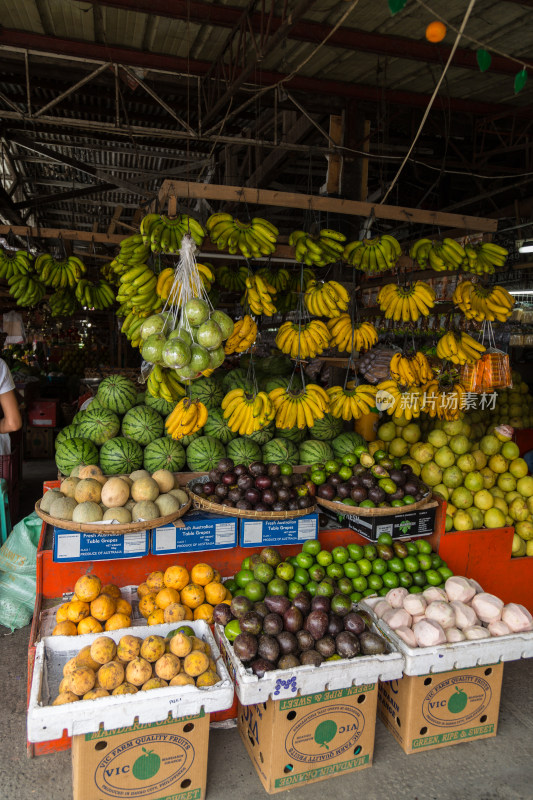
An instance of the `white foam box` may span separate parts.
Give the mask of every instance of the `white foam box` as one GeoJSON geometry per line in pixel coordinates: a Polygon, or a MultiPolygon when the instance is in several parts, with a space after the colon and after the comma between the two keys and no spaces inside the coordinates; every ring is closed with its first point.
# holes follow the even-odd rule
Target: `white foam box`
{"type": "Polygon", "coordinates": [[[300,543],[311,539],[316,539],[318,534],[318,514],[314,513],[292,519],[276,520],[262,520],[240,519],[240,547],[277,546],[300,543]]]}
{"type": "Polygon", "coordinates": [[[173,523],[152,530],[151,537],[151,553],[157,555],[233,548],[237,546],[238,522],[237,518],[196,510],[187,513],[184,517],[173,523]]]}
{"type": "Polygon", "coordinates": [[[225,635],[223,626],[216,624],[215,635],[230,675],[234,681],[236,694],[242,705],[250,705],[265,702],[269,699],[278,700],[330,690],[344,689],[354,685],[373,684],[380,680],[387,681],[401,678],[403,674],[403,656],[389,643],[389,652],[381,655],[365,656],[322,663],[319,667],[303,665],[287,670],[274,670],[266,673],[262,678],[258,678],[251,670],[246,668],[239,658],[235,655],[231,644],[225,635]]]}
{"type": "Polygon", "coordinates": [[[144,639],[148,634],[164,636],[179,625],[174,623],[145,627],[134,627],[98,634],[90,634],[73,637],[57,636],[44,638],[37,644],[27,718],[27,734],[29,742],[41,742],[59,739],[65,732],[71,736],[97,732],[101,729],[110,730],[129,727],[135,724],[144,724],[160,722],[171,716],[176,719],[203,711],[209,713],[230,708],[233,702],[234,689],[219,649],[206,622],[201,620],[187,623],[195,631],[195,635],[209,644],[221,681],[216,685],[207,687],[183,686],[171,686],[130,695],[112,696],[58,706],[50,705],[57,694],[65,663],[101,635],[109,636],[117,643],[123,635],[133,635],[144,639]]]}
{"type": "Polygon", "coordinates": [[[58,528],[54,528],[53,562],[60,563],[95,561],[136,558],[145,557],[149,552],[149,531],[140,531],[119,535],[79,532],[58,528]]]}

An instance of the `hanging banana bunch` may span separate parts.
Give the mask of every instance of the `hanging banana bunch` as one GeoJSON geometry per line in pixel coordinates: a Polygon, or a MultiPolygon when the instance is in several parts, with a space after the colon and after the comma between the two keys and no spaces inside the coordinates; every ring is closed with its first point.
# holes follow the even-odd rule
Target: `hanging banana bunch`
{"type": "Polygon", "coordinates": [[[386,318],[404,322],[416,322],[421,315],[428,316],[435,303],[435,292],[431,286],[421,281],[403,286],[396,284],[388,284],[382,287],[378,294],[378,303],[386,318]]]}
{"type": "Polygon", "coordinates": [[[268,284],[274,287],[275,291],[278,293],[283,292],[287,289],[290,279],[290,274],[288,270],[283,267],[276,269],[271,266],[264,266],[257,270],[256,275],[258,275],[268,284]]]}
{"type": "Polygon", "coordinates": [[[10,295],[14,298],[19,306],[26,307],[34,306],[43,300],[46,293],[46,289],[45,284],[34,275],[28,273],[24,274],[14,274],[8,279],[9,291],[10,295]]]}
{"type": "MultiPolygon", "coordinates": [[[[182,284],[179,280],[175,280],[175,276],[176,270],[172,267],[166,267],[157,277],[155,291],[158,297],[163,301],[168,301],[168,304],[177,308],[181,307],[183,301],[183,297],[190,297],[191,291],[189,288],[184,293],[182,284]]],[[[196,265],[206,291],[210,291],[215,278],[211,265],[197,263],[196,265]]]]}
{"type": "Polygon", "coordinates": [[[241,301],[242,305],[247,304],[252,312],[257,315],[264,314],[267,316],[273,316],[276,312],[276,308],[274,304],[276,293],[274,287],[263,280],[260,275],[249,275],[246,279],[246,289],[244,297],[241,301]]]}
{"type": "Polygon", "coordinates": [[[423,384],[433,379],[434,374],[425,355],[418,351],[410,356],[405,356],[401,352],[395,353],[390,362],[390,374],[391,378],[402,385],[410,386],[423,384]]]}
{"type": "Polygon", "coordinates": [[[25,250],[7,251],[0,247],[0,279],[4,279],[8,280],[13,276],[26,274],[31,271],[33,256],[25,250]]]}
{"type": "Polygon", "coordinates": [[[208,411],[205,405],[201,401],[184,398],[179,401],[174,409],[166,419],[165,426],[167,433],[172,438],[178,440],[198,432],[206,423],[208,416],[208,411]]]}
{"type": "Polygon", "coordinates": [[[153,253],[178,254],[180,250],[183,237],[187,234],[191,235],[196,244],[201,247],[205,236],[205,232],[201,224],[192,217],[182,214],[172,218],[165,215],[153,214],[147,214],[141,222],[140,229],[143,243],[150,246],[153,253]]]}
{"type": "Polygon", "coordinates": [[[304,301],[307,308],[310,313],[316,316],[323,316],[331,318],[339,317],[348,308],[350,296],[346,288],[336,281],[318,282],[314,281],[310,281],[307,286],[304,297],[304,301]]]}
{"type": "Polygon", "coordinates": [[[316,235],[312,235],[300,230],[294,231],[290,234],[289,241],[289,245],[295,248],[295,256],[296,260],[309,266],[325,266],[342,260],[346,236],[340,232],[329,229],[323,229],[316,235]]]}
{"type": "Polygon", "coordinates": [[[450,388],[442,387],[440,383],[436,380],[432,380],[422,386],[424,400],[423,407],[423,411],[431,417],[451,421],[459,419],[463,408],[463,399],[466,392],[464,386],[460,383],[453,383],[450,388]]]}
{"type": "MultiPolygon", "coordinates": [[[[147,316],[152,312],[156,313],[162,308],[163,304],[161,297],[156,293],[157,277],[153,271],[145,263],[131,268],[126,272],[120,275],[120,282],[116,300],[121,304],[116,316],[128,316],[131,312],[139,316],[147,316]]],[[[122,331],[127,334],[129,327],[122,331]]]]}
{"type": "Polygon", "coordinates": [[[331,319],[326,323],[331,335],[330,347],[336,347],[341,352],[347,352],[368,350],[376,344],[378,340],[378,335],[374,326],[370,323],[366,322],[358,323],[352,328],[352,320],[348,314],[342,314],[341,316],[331,319]]]}
{"type": "Polygon", "coordinates": [[[246,315],[241,319],[236,321],[234,325],[233,334],[225,341],[224,350],[227,355],[234,353],[242,353],[247,351],[254,343],[256,339],[258,330],[257,325],[250,315],[246,315]]]}
{"type": "Polygon", "coordinates": [[[429,267],[438,272],[445,271],[455,271],[464,266],[468,261],[465,249],[456,241],[450,238],[444,238],[442,242],[425,239],[421,239],[415,242],[410,250],[410,257],[423,269],[429,267]]]}
{"type": "Polygon", "coordinates": [[[399,242],[392,236],[385,234],[375,238],[351,242],[345,246],[343,254],[344,260],[365,273],[376,274],[394,268],[402,252],[399,242]]]}
{"type": "Polygon", "coordinates": [[[236,267],[224,265],[217,268],[215,272],[217,284],[227,291],[242,292],[246,287],[246,279],[249,273],[248,267],[242,263],[236,267]]]}
{"type": "Polygon", "coordinates": [[[276,411],[271,399],[266,392],[249,393],[240,387],[228,392],[223,399],[221,405],[224,417],[230,429],[241,436],[248,436],[267,427],[273,421],[276,411]]]}
{"type": "Polygon", "coordinates": [[[306,291],[311,281],[316,281],[316,275],[313,269],[306,266],[300,272],[300,269],[290,271],[290,278],[288,287],[290,291],[295,292],[306,291]]]}
{"type": "Polygon", "coordinates": [[[329,413],[336,418],[341,418],[345,421],[354,420],[358,419],[371,412],[375,405],[376,387],[366,384],[362,384],[353,388],[337,386],[330,387],[327,391],[330,402],[330,408],[329,413]]]}
{"type": "Polygon", "coordinates": [[[453,331],[449,331],[439,339],[436,349],[436,355],[442,359],[449,360],[458,365],[471,364],[476,362],[486,350],[485,346],[464,332],[457,336],[453,331]]]}
{"type": "Polygon", "coordinates": [[[218,249],[222,251],[227,250],[231,254],[241,253],[246,259],[258,258],[274,254],[279,231],[273,224],[262,218],[255,217],[248,223],[244,223],[235,218],[231,214],[220,212],[211,215],[207,221],[206,226],[212,243],[216,244],[218,249]]]}
{"type": "Polygon", "coordinates": [[[298,358],[305,360],[319,356],[330,344],[330,334],[326,325],[321,320],[313,320],[307,323],[302,323],[287,321],[280,326],[275,341],[278,348],[284,353],[294,359],[298,358]]]}
{"type": "Polygon", "coordinates": [[[113,266],[113,262],[108,262],[100,267],[100,276],[104,279],[110,284],[118,288],[119,282],[119,275],[115,271],[113,266]]]}
{"type": "Polygon", "coordinates": [[[158,397],[169,402],[174,402],[185,396],[186,392],[184,387],[178,380],[175,370],[162,367],[159,365],[154,365],[150,373],[146,383],[146,388],[149,394],[154,397],[158,397]]]}
{"type": "Polygon", "coordinates": [[[473,319],[478,322],[486,320],[504,322],[508,319],[512,312],[515,300],[504,287],[496,285],[486,288],[468,281],[463,281],[457,285],[452,299],[454,304],[460,308],[468,319],[473,319]]]}
{"type": "Polygon", "coordinates": [[[500,268],[504,266],[508,255],[508,250],[491,242],[485,242],[480,245],[474,246],[466,245],[467,263],[463,267],[464,271],[480,275],[491,274],[495,272],[496,267],[500,268]]]}
{"type": "Polygon", "coordinates": [[[82,307],[104,310],[112,306],[115,300],[115,296],[112,287],[105,281],[101,279],[95,284],[88,280],[82,279],[76,284],[75,295],[77,300],[82,307]]]}
{"type": "Polygon", "coordinates": [[[142,233],[138,233],[125,238],[121,241],[118,254],[110,263],[113,270],[117,276],[119,276],[135,266],[144,265],[151,252],[149,242],[145,243],[142,233]]]}
{"type": "Polygon", "coordinates": [[[419,417],[423,409],[424,399],[424,394],[422,386],[412,386],[404,393],[401,386],[397,381],[391,379],[380,382],[376,388],[376,403],[392,417],[404,417],[408,420],[419,417]]]}
{"type": "Polygon", "coordinates": [[[48,302],[53,317],[63,316],[68,317],[72,316],[79,308],[79,306],[74,292],[70,289],[59,289],[49,297],[48,302]]]}
{"type": "Polygon", "coordinates": [[[75,288],[82,277],[86,272],[86,268],[82,261],[74,255],[61,260],[56,260],[49,253],[39,255],[35,262],[35,270],[44,284],[49,287],[56,289],[75,288]]]}
{"type": "Polygon", "coordinates": [[[269,397],[275,407],[275,428],[292,428],[297,426],[300,430],[306,427],[312,428],[317,419],[322,419],[329,410],[329,398],[325,390],[316,384],[308,384],[301,389],[294,390],[282,388],[276,388],[269,393],[269,397]]]}

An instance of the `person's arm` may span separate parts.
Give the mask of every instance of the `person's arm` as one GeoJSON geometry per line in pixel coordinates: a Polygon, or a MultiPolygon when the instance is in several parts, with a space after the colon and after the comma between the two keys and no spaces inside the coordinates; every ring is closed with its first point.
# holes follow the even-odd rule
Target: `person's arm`
{"type": "Polygon", "coordinates": [[[15,391],[13,390],[0,394],[0,403],[4,416],[0,421],[0,433],[7,433],[16,431],[22,428],[22,419],[20,413],[18,404],[15,395],[15,391]]]}

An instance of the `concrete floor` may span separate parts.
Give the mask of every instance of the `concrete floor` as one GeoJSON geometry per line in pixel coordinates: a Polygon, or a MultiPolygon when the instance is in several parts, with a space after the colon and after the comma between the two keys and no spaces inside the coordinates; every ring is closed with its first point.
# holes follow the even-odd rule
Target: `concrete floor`
{"type": "MultiPolygon", "coordinates": [[[[531,660],[507,664],[504,669],[503,691],[498,734],[495,738],[472,742],[407,756],[378,720],[373,766],[369,769],[286,791],[284,795],[296,800],[321,800],[326,793],[334,793],[336,800],[352,800],[363,796],[367,800],[500,800],[531,800],[533,796],[533,682],[531,678],[531,660]]],[[[0,627],[0,696],[5,698],[0,719],[0,740],[2,747],[0,766],[0,798],[40,798],[46,800],[71,800],[70,751],[28,760],[26,753],[26,662],[29,627],[10,634],[0,627]]],[[[266,795],[235,728],[227,730],[212,729],[210,736],[207,795],[210,800],[239,800],[266,795]]],[[[51,475],[50,463],[33,463],[28,470],[22,498],[26,514],[38,495],[38,482],[51,475]]]]}

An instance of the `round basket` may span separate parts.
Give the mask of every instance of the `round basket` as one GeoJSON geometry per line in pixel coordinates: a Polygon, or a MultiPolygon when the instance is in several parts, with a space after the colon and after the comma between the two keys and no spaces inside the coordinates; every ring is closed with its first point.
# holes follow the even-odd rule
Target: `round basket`
{"type": "Polygon", "coordinates": [[[142,522],[135,522],[124,524],[106,524],[99,526],[98,523],[79,523],[67,520],[63,520],[52,517],[40,509],[40,500],[35,503],[35,511],[40,518],[47,523],[56,527],[77,532],[90,533],[100,535],[123,535],[125,534],[163,526],[183,517],[191,507],[192,502],[190,498],[188,502],[180,508],[179,512],[160,517],[155,519],[142,522]]]}
{"type": "Polygon", "coordinates": [[[321,498],[317,498],[318,504],[336,513],[346,515],[353,515],[374,517],[399,515],[417,510],[425,505],[431,498],[431,493],[428,493],[424,498],[411,504],[401,507],[394,507],[370,508],[354,506],[350,506],[339,502],[329,501],[321,498]]]}
{"type": "MultiPolygon", "coordinates": [[[[228,516],[268,521],[269,520],[273,521],[296,518],[316,512],[316,504],[306,508],[294,511],[272,512],[265,512],[249,510],[243,510],[210,501],[200,496],[193,492],[188,484],[188,489],[193,502],[194,508],[222,514],[228,516]]],[[[203,480],[195,480],[194,483],[206,483],[209,479],[207,475],[203,480]]]]}

